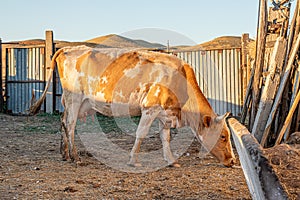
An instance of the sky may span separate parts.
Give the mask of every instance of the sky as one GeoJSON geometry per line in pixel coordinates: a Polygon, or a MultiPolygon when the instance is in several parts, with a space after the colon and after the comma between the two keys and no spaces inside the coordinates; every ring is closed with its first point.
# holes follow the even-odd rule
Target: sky
{"type": "Polygon", "coordinates": [[[171,45],[191,45],[191,43],[199,44],[223,35],[240,36],[244,33],[249,33],[251,38],[255,38],[256,34],[258,10],[258,4],[259,0],[217,0],[213,1],[195,0],[87,0],[51,0],[47,1],[35,0],[6,0],[1,3],[1,9],[0,16],[1,20],[0,37],[3,42],[15,41],[31,39],[44,39],[46,30],[53,30],[55,40],[78,41],[82,41],[109,34],[116,34],[134,37],[133,39],[146,39],[151,42],[166,43],[168,39],[171,45]]]}

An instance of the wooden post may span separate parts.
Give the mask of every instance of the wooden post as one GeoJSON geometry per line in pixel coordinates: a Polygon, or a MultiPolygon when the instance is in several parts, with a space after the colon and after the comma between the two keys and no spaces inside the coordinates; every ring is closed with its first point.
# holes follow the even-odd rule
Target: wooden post
{"type": "Polygon", "coordinates": [[[293,15],[296,15],[296,19],[295,30],[295,36],[297,36],[299,34],[300,30],[300,5],[299,0],[297,0],[296,8],[294,8],[298,11],[293,15]]]}
{"type": "Polygon", "coordinates": [[[266,78],[265,85],[263,89],[257,113],[255,119],[253,127],[252,132],[258,141],[261,141],[262,146],[264,146],[265,141],[262,141],[263,134],[268,118],[270,112],[272,107],[273,101],[275,97],[279,83],[280,83],[280,77],[282,69],[282,67],[285,55],[286,41],[284,37],[278,37],[276,41],[270,61],[270,65],[268,70],[268,74],[266,78]]]}
{"type": "MultiPolygon", "coordinates": [[[[248,68],[251,66],[248,66],[248,62],[249,46],[249,34],[242,34],[241,41],[241,50],[242,56],[241,60],[242,66],[241,65],[242,71],[242,84],[243,89],[242,94],[244,98],[246,95],[247,88],[248,82],[247,76],[248,68]]],[[[244,103],[243,101],[242,103],[244,103]]],[[[245,102],[245,99],[244,100],[245,102]]]]}
{"type": "Polygon", "coordinates": [[[252,129],[258,106],[260,95],[260,81],[264,64],[264,58],[266,41],[267,33],[267,1],[265,0],[260,0],[260,6],[259,11],[260,9],[259,20],[259,25],[256,47],[255,69],[254,76],[252,90],[252,108],[251,113],[253,120],[251,120],[250,125],[250,130],[252,129]]]}
{"type": "Polygon", "coordinates": [[[298,8],[299,0],[297,0],[297,2],[294,13],[291,23],[289,32],[287,48],[286,51],[287,51],[285,61],[285,65],[286,67],[286,63],[288,59],[292,45],[292,44],[294,37],[297,37],[297,34],[295,34],[296,23],[298,12],[298,8]]]}
{"type": "MultiPolygon", "coordinates": [[[[48,30],[45,34],[46,34],[45,49],[45,61],[46,73],[46,77],[49,77],[51,70],[50,71],[51,65],[51,60],[54,53],[53,34],[53,32],[48,30]]],[[[50,84],[47,95],[46,96],[46,112],[49,113],[53,113],[53,95],[55,95],[53,91],[53,80],[51,80],[52,84],[50,84]]]]}
{"type": "Polygon", "coordinates": [[[279,200],[284,199],[288,199],[288,196],[284,188],[281,184],[277,176],[268,160],[265,156],[262,148],[252,134],[248,131],[246,127],[240,124],[236,119],[232,118],[228,120],[229,125],[239,157],[245,177],[252,199],[274,199],[279,200]]]}
{"type": "Polygon", "coordinates": [[[2,41],[0,37],[0,85],[1,83],[0,88],[0,112],[3,112],[4,110],[4,105],[3,90],[3,84],[2,75],[3,77],[2,70],[2,41]]]}
{"type": "Polygon", "coordinates": [[[291,121],[295,110],[297,107],[300,100],[300,92],[298,92],[297,97],[296,95],[295,101],[294,101],[290,110],[282,128],[277,138],[275,145],[281,144],[280,143],[281,141],[283,136],[291,121]]]}
{"type": "Polygon", "coordinates": [[[285,71],[281,80],[279,88],[277,92],[275,100],[273,104],[272,109],[269,116],[264,132],[264,137],[268,137],[268,135],[270,131],[271,125],[275,116],[276,112],[281,100],[283,92],[290,74],[291,69],[298,51],[300,46],[300,34],[298,34],[297,39],[293,44],[290,59],[289,57],[288,63],[286,67],[285,71]]]}
{"type": "MultiPolygon", "coordinates": [[[[299,91],[300,81],[300,62],[298,62],[297,65],[298,65],[296,71],[295,69],[295,73],[293,83],[292,95],[290,103],[290,105],[289,109],[291,109],[296,96],[298,91],[299,91]]],[[[288,138],[290,133],[291,121],[288,125],[284,134],[284,140],[285,142],[288,138]]]]}
{"type": "MultiPolygon", "coordinates": [[[[251,104],[251,100],[252,96],[250,95],[252,95],[251,90],[254,74],[254,70],[252,70],[251,76],[249,81],[248,84],[246,92],[246,95],[244,99],[244,102],[241,114],[241,123],[243,123],[244,124],[246,120],[248,113],[249,108],[251,104]]],[[[249,124],[248,125],[249,127],[249,124]]]]}

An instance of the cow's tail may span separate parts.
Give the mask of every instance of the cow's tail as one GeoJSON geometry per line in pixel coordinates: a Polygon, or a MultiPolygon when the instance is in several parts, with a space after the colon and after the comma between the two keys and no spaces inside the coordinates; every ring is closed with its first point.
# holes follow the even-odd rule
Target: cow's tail
{"type": "Polygon", "coordinates": [[[43,102],[45,100],[48,89],[51,83],[51,81],[56,64],[56,59],[59,54],[64,50],[62,49],[61,49],[57,51],[56,52],[53,57],[51,61],[51,65],[49,73],[49,75],[45,89],[42,94],[40,98],[31,105],[30,106],[29,111],[29,115],[33,115],[37,114],[40,109],[43,102]]]}

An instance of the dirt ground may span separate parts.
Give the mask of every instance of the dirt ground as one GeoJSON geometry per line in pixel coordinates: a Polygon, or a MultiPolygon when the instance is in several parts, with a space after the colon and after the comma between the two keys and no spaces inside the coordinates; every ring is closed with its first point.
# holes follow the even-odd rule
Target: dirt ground
{"type": "MultiPolygon", "coordinates": [[[[60,116],[42,115],[31,117],[19,117],[0,114],[0,199],[251,199],[241,168],[225,168],[213,157],[209,155],[202,156],[198,142],[193,142],[187,150],[178,160],[182,168],[163,167],[156,170],[143,173],[134,173],[119,170],[108,166],[94,157],[87,149],[77,134],[76,144],[83,163],[79,165],[66,161],[62,161],[59,150],[60,142],[60,116]]],[[[296,164],[287,165],[288,160],[283,164],[280,157],[272,161],[283,180],[288,182],[293,177],[292,184],[286,184],[289,190],[291,199],[300,199],[299,190],[299,156],[291,152],[288,156],[298,159],[296,164]],[[285,171],[279,171],[283,167],[285,171]]],[[[130,150],[135,138],[124,136],[109,119],[105,119],[106,127],[104,131],[114,143],[124,149],[130,150]]],[[[142,151],[148,151],[161,148],[158,136],[148,137],[142,145],[142,151]]]]}

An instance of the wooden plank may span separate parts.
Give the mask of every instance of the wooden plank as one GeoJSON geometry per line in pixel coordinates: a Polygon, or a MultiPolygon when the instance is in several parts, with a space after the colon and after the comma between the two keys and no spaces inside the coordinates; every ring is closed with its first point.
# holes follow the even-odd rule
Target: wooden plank
{"type": "MultiPolygon", "coordinates": [[[[246,92],[246,96],[244,98],[244,103],[242,108],[241,117],[241,123],[243,123],[244,124],[246,120],[250,106],[252,98],[252,89],[251,91],[254,75],[254,70],[252,70],[250,78],[248,84],[246,92]]],[[[253,66],[254,64],[252,61],[251,65],[253,66]]]]}
{"type": "Polygon", "coordinates": [[[4,110],[4,100],[3,95],[4,97],[3,89],[4,83],[3,85],[2,70],[2,41],[0,37],[0,112],[3,112],[4,110]]]}
{"type": "MultiPolygon", "coordinates": [[[[1,84],[1,93],[3,98],[3,102],[5,105],[6,97],[6,89],[7,91],[6,84],[6,51],[7,49],[3,47],[3,43],[1,46],[1,58],[0,56],[1,62],[1,79],[2,77],[1,84]]],[[[4,110],[6,109],[4,108],[3,108],[4,110]]]]}
{"type": "Polygon", "coordinates": [[[292,48],[291,55],[289,59],[288,63],[285,69],[285,71],[281,80],[280,85],[278,90],[269,116],[267,122],[263,135],[265,136],[263,137],[268,137],[268,135],[270,131],[272,122],[273,122],[277,109],[280,103],[283,92],[286,84],[289,78],[290,72],[296,56],[299,49],[300,43],[300,34],[298,34],[297,39],[294,43],[292,48]]]}
{"type": "MultiPolygon", "coordinates": [[[[295,101],[296,96],[298,91],[299,91],[300,81],[300,63],[298,62],[297,64],[298,66],[296,70],[295,69],[295,73],[293,83],[292,95],[290,103],[290,108],[288,109],[291,109],[294,101],[295,101]]],[[[288,138],[290,133],[291,121],[288,125],[284,134],[284,140],[285,142],[288,138]]],[[[296,128],[295,130],[297,130],[296,128]]]]}
{"type": "Polygon", "coordinates": [[[247,129],[247,128],[238,122],[239,121],[231,117],[228,121],[239,157],[245,177],[252,199],[274,199],[279,200],[284,199],[288,199],[287,193],[282,185],[281,185],[277,176],[267,158],[265,157],[263,149],[251,133],[247,129]]]}
{"type": "MultiPolygon", "coordinates": [[[[260,9],[259,16],[259,27],[257,36],[255,64],[253,84],[252,87],[252,107],[251,114],[253,117],[253,119],[255,118],[259,102],[260,94],[260,83],[262,72],[262,71],[264,64],[264,58],[266,42],[267,32],[267,1],[265,0],[261,0],[260,2],[260,6],[259,11],[260,9]]],[[[250,130],[252,129],[254,122],[254,120],[250,120],[250,130]]]]}
{"type": "Polygon", "coordinates": [[[296,109],[300,100],[300,92],[298,92],[297,97],[296,95],[295,101],[294,101],[286,119],[282,128],[277,138],[275,145],[281,144],[280,143],[281,141],[283,136],[287,129],[292,119],[294,112],[296,109]]]}
{"type": "Polygon", "coordinates": [[[280,76],[282,69],[283,62],[285,55],[285,53],[286,41],[284,37],[278,37],[275,44],[271,58],[270,64],[266,78],[265,85],[263,89],[257,113],[255,119],[253,127],[252,132],[258,141],[261,142],[262,146],[264,146],[266,139],[262,141],[263,134],[268,118],[269,114],[271,110],[272,106],[277,90],[278,86],[280,82],[280,76]]]}
{"type": "MultiPolygon", "coordinates": [[[[248,60],[247,62],[249,51],[249,34],[242,34],[241,41],[242,48],[241,49],[241,59],[242,67],[241,65],[242,73],[242,85],[243,89],[242,94],[244,98],[246,95],[248,82],[247,78],[248,64],[248,60]]],[[[243,101],[242,104],[244,103],[243,101]]]]}
{"type": "MultiPolygon", "coordinates": [[[[50,71],[51,65],[51,60],[54,53],[53,36],[53,32],[51,31],[46,31],[45,52],[45,61],[46,73],[46,77],[49,77],[51,70],[50,71]]],[[[53,91],[53,81],[52,79],[52,84],[49,85],[49,88],[46,97],[46,112],[49,113],[53,113],[54,108],[53,99],[55,95],[53,91]]]]}

